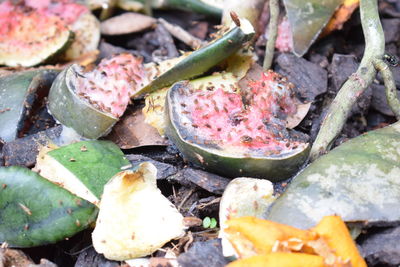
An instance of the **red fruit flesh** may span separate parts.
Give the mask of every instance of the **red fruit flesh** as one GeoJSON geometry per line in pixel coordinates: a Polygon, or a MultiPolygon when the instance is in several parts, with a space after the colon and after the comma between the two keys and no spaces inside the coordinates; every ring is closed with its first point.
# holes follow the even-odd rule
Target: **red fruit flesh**
{"type": "Polygon", "coordinates": [[[12,52],[18,52],[21,58],[25,56],[28,57],[39,54],[44,46],[43,42],[51,43],[53,39],[56,40],[61,34],[67,30],[67,26],[58,17],[50,15],[44,16],[38,13],[23,9],[12,5],[8,2],[3,2],[0,6],[0,49],[3,53],[12,52]]]}
{"type": "MultiPolygon", "coordinates": [[[[32,66],[42,62],[52,56],[66,48],[69,40],[71,30],[75,30],[74,23],[79,21],[80,16],[90,12],[86,6],[78,4],[71,0],[52,1],[48,0],[29,0],[13,1],[9,0],[0,3],[0,54],[3,58],[0,58],[0,64],[6,64],[12,66],[22,65],[25,66],[32,66]]],[[[74,43],[78,41],[79,32],[75,32],[77,37],[74,43]]]]}
{"type": "Polygon", "coordinates": [[[16,3],[10,1],[4,1],[0,6],[0,13],[4,13],[6,14],[12,11],[17,12],[23,13],[34,12],[44,16],[50,15],[59,17],[62,20],[67,24],[72,24],[78,19],[80,15],[90,11],[87,7],[81,4],[76,3],[72,0],[60,0],[56,1],[48,0],[34,0],[16,1],[16,3]]]}
{"type": "Polygon", "coordinates": [[[263,155],[280,154],[293,149],[300,144],[290,139],[285,127],[285,120],[288,115],[296,112],[296,106],[290,90],[285,84],[280,81],[280,76],[272,71],[262,75],[260,80],[250,82],[244,102],[242,96],[236,93],[225,91],[219,88],[214,91],[195,91],[181,102],[183,116],[188,117],[184,121],[192,126],[196,135],[195,139],[200,138],[205,144],[210,143],[228,149],[238,149],[240,152],[247,153],[246,148],[257,154],[263,155]]]}
{"type": "Polygon", "coordinates": [[[103,59],[95,69],[89,72],[82,74],[82,76],[77,76],[75,86],[77,94],[85,99],[98,109],[112,114],[114,117],[121,117],[130,101],[130,98],[137,90],[143,86],[145,73],[142,63],[142,59],[129,54],[121,54],[109,59],[103,59]]]}

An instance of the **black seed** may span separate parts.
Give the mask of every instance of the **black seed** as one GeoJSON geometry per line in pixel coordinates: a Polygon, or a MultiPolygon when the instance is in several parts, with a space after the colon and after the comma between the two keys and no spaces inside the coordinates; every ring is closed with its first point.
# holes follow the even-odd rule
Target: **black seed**
{"type": "Polygon", "coordinates": [[[253,139],[249,136],[245,135],[240,138],[241,142],[246,143],[252,142],[253,139]]]}

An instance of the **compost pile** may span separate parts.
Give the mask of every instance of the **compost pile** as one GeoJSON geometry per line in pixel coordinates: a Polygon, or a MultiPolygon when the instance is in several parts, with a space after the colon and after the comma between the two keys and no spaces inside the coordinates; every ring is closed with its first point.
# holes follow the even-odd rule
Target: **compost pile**
{"type": "Polygon", "coordinates": [[[62,0],[58,1],[3,0],[0,6],[0,266],[213,266],[400,266],[400,179],[400,101],[400,70],[398,57],[400,50],[400,3],[395,0],[370,1],[360,0],[299,1],[295,0],[207,1],[62,0]]]}

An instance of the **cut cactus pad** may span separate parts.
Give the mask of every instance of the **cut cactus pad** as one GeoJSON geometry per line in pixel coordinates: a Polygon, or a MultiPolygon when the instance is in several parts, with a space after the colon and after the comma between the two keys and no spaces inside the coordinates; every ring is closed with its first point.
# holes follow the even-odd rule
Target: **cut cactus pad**
{"type": "Polygon", "coordinates": [[[4,64],[10,66],[33,66],[42,62],[66,48],[72,36],[72,34],[67,26],[59,17],[53,15],[34,12],[22,5],[12,5],[8,0],[0,4],[0,64],[4,64]]]}
{"type": "Polygon", "coordinates": [[[74,194],[96,205],[97,205],[102,194],[104,185],[111,179],[111,177],[120,171],[122,167],[130,166],[130,162],[125,157],[121,150],[113,142],[93,140],[91,141],[84,141],[65,146],[46,152],[46,148],[42,150],[37,159],[37,164],[35,168],[43,177],[55,183],[68,190],[74,194]]]}
{"type": "Polygon", "coordinates": [[[52,0],[40,0],[10,1],[5,1],[0,4],[0,64],[12,66],[33,66],[41,63],[65,50],[64,59],[69,60],[75,59],[86,53],[95,50],[98,45],[100,37],[99,21],[92,15],[87,7],[72,0],[50,1],[52,0]]]}
{"type": "Polygon", "coordinates": [[[194,163],[224,175],[233,176],[250,176],[267,178],[275,180],[278,176],[287,177],[295,171],[304,162],[307,155],[308,145],[305,141],[305,137],[286,130],[286,117],[296,112],[296,103],[288,84],[278,74],[271,72],[262,75],[258,81],[250,81],[247,88],[243,89],[241,94],[211,87],[206,90],[190,90],[185,83],[178,83],[170,91],[167,97],[167,114],[170,124],[167,130],[167,136],[174,142],[185,157],[194,163]]]}
{"type": "Polygon", "coordinates": [[[81,76],[77,77],[76,82],[76,91],[78,95],[84,98],[99,109],[112,114],[116,117],[122,116],[130,100],[130,98],[135,92],[137,88],[143,84],[144,70],[142,66],[142,59],[134,57],[130,54],[121,54],[110,59],[101,61],[97,68],[90,72],[85,73],[83,77],[81,76]]]}
{"type": "Polygon", "coordinates": [[[72,128],[81,135],[88,138],[97,138],[109,132],[111,128],[124,112],[133,94],[145,81],[145,74],[141,59],[135,57],[130,54],[121,54],[109,59],[103,60],[94,70],[85,73],[79,65],[72,65],[64,70],[57,78],[50,91],[49,98],[49,109],[54,117],[64,125],[72,128]]]}

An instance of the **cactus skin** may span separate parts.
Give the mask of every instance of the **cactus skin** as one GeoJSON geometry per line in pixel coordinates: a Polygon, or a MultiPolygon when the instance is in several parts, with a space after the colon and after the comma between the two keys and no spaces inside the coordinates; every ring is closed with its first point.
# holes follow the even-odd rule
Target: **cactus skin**
{"type": "Polygon", "coordinates": [[[54,117],[65,126],[72,128],[79,134],[87,138],[96,139],[108,133],[125,110],[130,100],[130,97],[135,91],[144,81],[144,70],[140,60],[129,54],[121,54],[110,59],[102,61],[97,68],[90,72],[84,73],[78,65],[71,65],[61,72],[57,77],[50,90],[49,97],[49,110],[54,117]]]}
{"type": "Polygon", "coordinates": [[[185,158],[196,165],[225,176],[233,177],[244,176],[266,178],[272,181],[278,181],[286,178],[295,173],[305,161],[309,150],[309,146],[302,137],[287,131],[285,127],[285,117],[296,111],[290,94],[278,75],[272,72],[263,75],[259,81],[250,82],[248,87],[241,94],[222,90],[221,88],[195,91],[188,89],[186,83],[178,83],[173,86],[167,95],[166,104],[166,114],[168,123],[166,135],[178,148],[185,158]]]}
{"type": "Polygon", "coordinates": [[[43,91],[47,93],[58,72],[57,70],[50,70],[42,69],[40,70],[26,71],[7,75],[0,78],[0,139],[2,139],[6,142],[10,142],[18,138],[20,130],[24,127],[33,104],[37,101],[37,95],[43,91]]]}
{"type": "Polygon", "coordinates": [[[97,208],[90,203],[76,196],[43,178],[38,174],[26,168],[15,166],[10,167],[0,167],[0,243],[5,242],[12,247],[31,247],[54,243],[70,237],[88,227],[88,225],[94,221],[97,215],[97,208]]]}
{"type": "Polygon", "coordinates": [[[129,166],[130,162],[125,157],[123,153],[117,145],[109,141],[101,140],[90,140],[75,143],[52,150],[43,155],[39,154],[35,169],[45,178],[55,183],[68,190],[74,194],[96,205],[97,205],[102,195],[104,186],[114,175],[120,171],[122,167],[129,166]]]}

